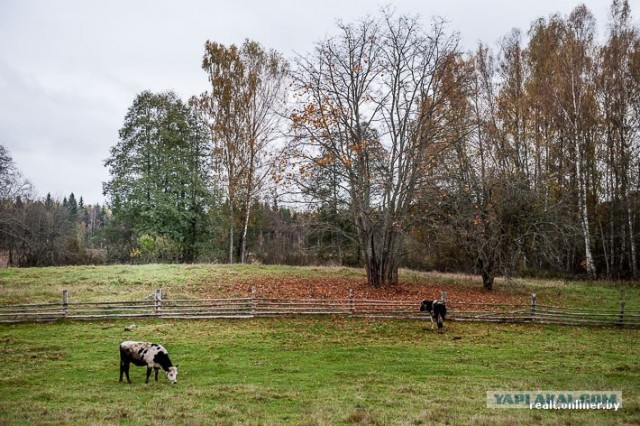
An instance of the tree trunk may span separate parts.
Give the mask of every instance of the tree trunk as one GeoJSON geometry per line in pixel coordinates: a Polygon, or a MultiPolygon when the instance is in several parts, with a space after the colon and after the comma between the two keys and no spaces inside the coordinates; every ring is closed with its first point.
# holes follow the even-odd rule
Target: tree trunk
{"type": "MultiPolygon", "coordinates": [[[[596,271],[592,253],[591,242],[590,225],[587,202],[587,191],[586,174],[582,171],[580,155],[576,163],[576,171],[579,187],[578,201],[581,218],[581,224],[585,248],[585,268],[590,279],[596,279],[596,271]]],[[[575,147],[579,150],[579,146],[575,147]]]]}
{"type": "Polygon", "coordinates": [[[240,263],[245,263],[246,259],[246,243],[250,214],[250,202],[247,202],[245,211],[245,215],[243,223],[243,227],[241,239],[240,252],[240,257],[239,259],[240,263]]]}
{"type": "Polygon", "coordinates": [[[602,251],[604,258],[605,266],[606,270],[606,274],[609,279],[611,278],[611,269],[609,261],[608,251],[606,238],[604,233],[603,226],[601,221],[598,222],[602,244],[602,251]]]}
{"type": "Polygon", "coordinates": [[[492,291],[493,290],[493,286],[494,280],[495,279],[494,275],[483,270],[482,274],[483,284],[483,288],[488,291],[492,291]]]}
{"type": "Polygon", "coordinates": [[[362,245],[367,247],[363,252],[365,260],[365,270],[367,274],[368,285],[375,287],[380,287],[386,285],[397,285],[399,281],[399,254],[396,248],[396,243],[398,236],[392,231],[386,231],[386,238],[382,238],[383,243],[381,247],[377,246],[374,232],[367,233],[367,243],[362,245]]]}
{"type": "Polygon", "coordinates": [[[229,236],[228,257],[228,262],[229,264],[233,264],[234,258],[233,252],[234,240],[234,230],[233,225],[232,223],[229,227],[229,236]]]}
{"type": "Polygon", "coordinates": [[[483,288],[488,291],[492,291],[495,278],[495,260],[484,261],[481,259],[479,259],[479,265],[480,263],[483,284],[483,288]]]}
{"type": "Polygon", "coordinates": [[[635,240],[634,235],[634,215],[630,203],[630,198],[631,196],[630,191],[627,191],[626,198],[626,209],[628,225],[629,229],[630,249],[630,257],[629,261],[630,265],[630,268],[633,278],[637,278],[638,274],[637,265],[637,257],[635,240]]]}
{"type": "Polygon", "coordinates": [[[189,224],[189,229],[187,233],[187,240],[183,248],[182,261],[188,263],[193,263],[195,259],[195,244],[197,236],[197,221],[195,217],[191,217],[189,224]]]}
{"type": "Polygon", "coordinates": [[[231,195],[231,190],[229,190],[228,198],[229,206],[229,211],[228,222],[229,230],[228,253],[228,263],[233,265],[234,261],[235,232],[234,228],[235,226],[235,212],[233,199],[231,195]]]}

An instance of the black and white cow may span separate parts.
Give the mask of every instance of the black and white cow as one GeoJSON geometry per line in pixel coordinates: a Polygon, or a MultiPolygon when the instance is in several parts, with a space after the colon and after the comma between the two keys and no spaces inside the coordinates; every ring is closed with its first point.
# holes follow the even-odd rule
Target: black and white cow
{"type": "Polygon", "coordinates": [[[442,333],[443,325],[447,311],[444,303],[437,300],[423,300],[420,307],[420,312],[428,312],[430,315],[433,330],[433,325],[434,319],[436,320],[438,329],[438,333],[442,333]]]}
{"type": "Polygon", "coordinates": [[[120,377],[119,381],[122,382],[124,373],[126,376],[127,382],[131,383],[129,376],[129,368],[131,363],[138,366],[147,366],[146,382],[148,384],[152,369],[155,370],[155,381],[158,381],[158,371],[161,369],[166,373],[169,381],[173,384],[177,383],[178,366],[173,366],[167,351],[163,346],[153,343],[129,341],[125,341],[120,344],[120,377]]]}

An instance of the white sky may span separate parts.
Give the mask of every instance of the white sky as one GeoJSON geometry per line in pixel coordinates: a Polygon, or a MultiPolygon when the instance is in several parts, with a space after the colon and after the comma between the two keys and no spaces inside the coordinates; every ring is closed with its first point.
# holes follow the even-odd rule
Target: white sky
{"type": "MultiPolygon", "coordinates": [[[[173,90],[184,99],[207,90],[206,74],[200,68],[204,44],[207,39],[225,44],[241,44],[247,37],[260,42],[264,47],[278,49],[287,58],[310,51],[314,44],[335,30],[335,21],[339,18],[346,22],[378,12],[381,3],[363,0],[327,0],[312,3],[301,0],[236,0],[232,1],[178,0],[174,1],[156,0],[0,0],[0,143],[8,149],[20,169],[43,197],[48,192],[61,198],[73,191],[78,199],[82,195],[86,204],[103,203],[102,182],[109,179],[103,163],[115,143],[126,112],[138,93],[147,89],[153,91],[173,90]]],[[[473,50],[479,40],[495,48],[499,39],[516,26],[525,33],[536,18],[554,13],[568,14],[579,2],[570,0],[540,0],[530,1],[508,0],[399,0],[389,2],[401,13],[419,14],[426,23],[433,16],[442,16],[448,21],[450,30],[460,32],[464,50],[473,50]]],[[[599,35],[605,34],[610,0],[586,0],[585,3],[597,18],[599,35]]],[[[630,0],[634,23],[640,15],[640,0],[630,0]]]]}

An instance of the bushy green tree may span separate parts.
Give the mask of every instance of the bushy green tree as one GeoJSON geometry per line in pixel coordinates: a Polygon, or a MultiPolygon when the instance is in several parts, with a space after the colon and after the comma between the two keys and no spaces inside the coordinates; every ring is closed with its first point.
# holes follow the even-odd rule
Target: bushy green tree
{"type": "Polygon", "coordinates": [[[171,242],[180,248],[180,261],[191,262],[196,258],[198,240],[207,235],[202,231],[211,201],[209,188],[210,182],[210,148],[200,121],[189,106],[182,101],[172,92],[156,94],[146,91],[138,95],[129,109],[119,133],[119,141],[110,151],[110,156],[105,163],[112,177],[104,185],[104,192],[108,197],[116,223],[130,228],[138,236],[145,235],[171,242]]]}

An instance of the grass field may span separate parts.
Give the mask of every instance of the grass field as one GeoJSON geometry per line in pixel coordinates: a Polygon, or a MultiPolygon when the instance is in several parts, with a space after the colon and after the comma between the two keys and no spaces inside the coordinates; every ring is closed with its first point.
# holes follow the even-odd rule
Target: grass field
{"type": "MultiPolygon", "coordinates": [[[[69,289],[72,300],[91,301],[116,300],[136,300],[151,295],[157,287],[165,290],[171,298],[216,297],[246,296],[251,294],[251,286],[269,281],[272,287],[277,286],[279,281],[299,280],[302,284],[322,278],[329,287],[335,279],[335,286],[342,288],[341,297],[347,297],[349,284],[364,286],[365,278],[363,269],[344,268],[234,265],[114,265],[110,266],[91,266],[17,269],[13,268],[0,269],[0,304],[60,301],[62,289],[69,289]]],[[[498,278],[493,293],[496,297],[515,297],[527,303],[530,293],[536,293],[539,304],[581,307],[591,307],[595,304],[607,309],[619,309],[621,299],[625,301],[628,310],[640,312],[640,282],[601,282],[524,279],[507,280],[498,278]]],[[[482,294],[480,277],[466,275],[416,272],[403,270],[400,275],[403,289],[408,291],[432,290],[439,294],[440,290],[474,291],[466,298],[471,299],[482,294]]]]}
{"type": "Polygon", "coordinates": [[[316,318],[231,321],[142,321],[134,332],[124,332],[125,322],[25,324],[0,327],[2,358],[0,365],[0,424],[256,424],[480,424],[638,424],[640,420],[640,347],[638,330],[448,323],[446,335],[433,334],[426,322],[316,318]],[[619,411],[544,411],[489,409],[485,406],[486,391],[495,389],[528,390],[622,390],[624,407],[619,411]],[[126,338],[163,342],[180,368],[177,385],[171,386],[164,376],[158,383],[144,384],[144,368],[132,368],[132,385],[118,382],[118,343],[126,338]]]}
{"type": "Polygon", "coordinates": [[[106,297],[112,300],[124,300],[137,299],[148,295],[158,288],[166,289],[173,298],[192,297],[206,292],[212,295],[245,296],[250,292],[251,283],[266,279],[336,277],[356,280],[365,278],[362,270],[347,268],[305,268],[281,266],[221,265],[125,265],[36,268],[14,268],[0,269],[0,303],[40,302],[57,301],[63,289],[69,289],[76,298],[89,301],[102,300],[106,297]]]}
{"type": "MultiPolygon", "coordinates": [[[[426,321],[370,320],[341,317],[198,321],[135,320],[138,328],[130,332],[123,331],[132,321],[76,322],[0,325],[0,425],[43,424],[121,424],[125,425],[170,424],[200,425],[271,424],[331,425],[336,424],[461,424],[494,425],[539,424],[566,425],[640,424],[640,330],[612,328],[447,322],[445,335],[437,335],[426,321]],[[623,407],[620,411],[547,411],[486,408],[486,392],[492,390],[622,391],[623,407]],[[164,344],[180,368],[177,385],[171,386],[163,376],[158,383],[144,384],[145,369],[131,367],[132,384],[118,383],[118,342],[128,339],[155,341],[164,344]]],[[[244,294],[253,282],[324,278],[348,285],[364,279],[360,270],[337,268],[302,268],[254,266],[151,265],[0,270],[0,303],[58,300],[63,287],[82,300],[124,300],[146,296],[160,286],[172,296],[196,297],[206,290],[213,294],[244,294]]],[[[631,309],[639,309],[640,293],[637,283],[621,284],[520,280],[497,283],[496,295],[518,296],[536,292],[541,300],[574,306],[617,305],[622,297],[631,309]]],[[[474,288],[481,284],[473,277],[403,271],[402,278],[407,288],[474,288]]]]}

